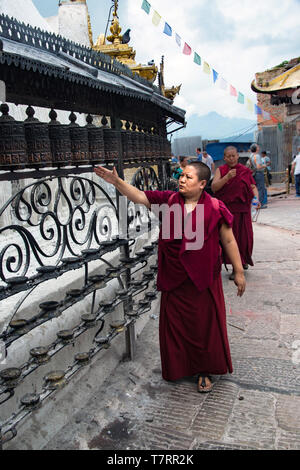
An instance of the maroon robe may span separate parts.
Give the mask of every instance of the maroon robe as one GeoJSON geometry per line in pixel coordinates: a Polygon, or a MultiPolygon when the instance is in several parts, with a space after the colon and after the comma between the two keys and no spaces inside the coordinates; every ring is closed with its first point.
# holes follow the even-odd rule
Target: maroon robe
{"type": "MultiPolygon", "coordinates": [[[[253,230],[251,214],[251,205],[254,194],[251,185],[256,185],[251,172],[250,169],[238,163],[234,169],[238,170],[236,177],[231,179],[224,185],[222,189],[215,193],[215,197],[222,201],[233,215],[234,217],[233,228],[233,232],[238,245],[243,266],[244,265],[248,264],[253,266],[252,254],[253,250],[253,230]]],[[[220,167],[219,168],[222,179],[231,169],[227,164],[220,167]]],[[[223,253],[223,259],[225,264],[231,264],[225,253],[223,253]]]]}
{"type": "MultiPolygon", "coordinates": [[[[198,374],[213,374],[222,375],[228,372],[232,373],[232,365],[227,334],[225,305],[221,277],[221,252],[219,242],[219,229],[224,222],[231,227],[233,217],[222,202],[217,202],[204,191],[198,203],[204,205],[204,245],[202,249],[196,250],[187,250],[187,240],[184,233],[181,239],[174,239],[174,227],[176,217],[171,217],[170,238],[163,241],[161,231],[159,241],[157,287],[162,293],[159,332],[162,369],[162,375],[165,380],[175,381],[181,378],[198,374]]],[[[181,210],[184,211],[184,200],[180,193],[174,193],[170,191],[146,191],[145,193],[151,205],[156,204],[167,204],[171,207],[175,204],[180,204],[181,210]]],[[[187,217],[192,217],[193,228],[196,222],[196,209],[187,217]]]]}

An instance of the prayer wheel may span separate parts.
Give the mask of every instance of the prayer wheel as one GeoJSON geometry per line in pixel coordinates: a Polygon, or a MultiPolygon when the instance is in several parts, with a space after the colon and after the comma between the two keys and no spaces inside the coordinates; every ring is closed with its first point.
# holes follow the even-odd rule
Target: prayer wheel
{"type": "Polygon", "coordinates": [[[27,142],[27,150],[29,166],[50,166],[52,161],[51,154],[51,150],[49,134],[48,125],[39,121],[38,119],[34,118],[35,111],[30,105],[26,111],[28,118],[24,122],[26,142],[27,142]]]}
{"type": "Polygon", "coordinates": [[[48,126],[49,132],[51,151],[52,159],[52,163],[54,166],[59,165],[67,165],[71,163],[72,159],[71,147],[70,132],[68,125],[63,125],[56,120],[58,114],[52,109],[49,114],[51,120],[48,126]]]}
{"type": "Polygon", "coordinates": [[[69,117],[70,121],[69,128],[71,145],[72,163],[79,164],[88,163],[89,159],[89,150],[88,131],[86,127],[79,126],[76,122],[77,118],[75,114],[72,112],[69,117]]]}
{"type": "Polygon", "coordinates": [[[9,108],[7,104],[3,103],[0,107],[2,114],[0,118],[0,168],[7,168],[11,169],[16,168],[22,168],[26,167],[28,162],[27,149],[24,124],[23,122],[16,121],[13,117],[9,115],[9,108]]]}
{"type": "Polygon", "coordinates": [[[86,119],[87,123],[86,128],[88,133],[89,153],[89,159],[91,163],[95,163],[103,161],[105,157],[104,146],[103,130],[101,128],[94,125],[92,116],[89,114],[86,119]]]}

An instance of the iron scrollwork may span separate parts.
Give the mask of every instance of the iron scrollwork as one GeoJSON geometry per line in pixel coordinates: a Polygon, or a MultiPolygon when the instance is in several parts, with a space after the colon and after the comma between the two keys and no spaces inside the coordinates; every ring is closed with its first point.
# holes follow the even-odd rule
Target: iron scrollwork
{"type": "Polygon", "coordinates": [[[68,176],[64,178],[59,177],[54,179],[50,178],[30,184],[22,189],[6,203],[0,211],[0,217],[8,210],[12,213],[13,223],[4,227],[0,228],[0,238],[2,238],[2,247],[0,253],[0,277],[3,282],[10,282],[12,275],[22,278],[33,273],[34,268],[45,266],[49,263],[56,266],[67,256],[80,258],[82,249],[99,248],[104,241],[118,235],[118,223],[119,215],[115,203],[102,187],[93,181],[83,177],[68,176]],[[101,203],[96,203],[101,196],[101,203]]]}

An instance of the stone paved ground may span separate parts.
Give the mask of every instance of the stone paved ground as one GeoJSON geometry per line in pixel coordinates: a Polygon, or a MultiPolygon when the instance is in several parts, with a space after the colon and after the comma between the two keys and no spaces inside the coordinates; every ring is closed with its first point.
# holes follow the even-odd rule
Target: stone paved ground
{"type": "Polygon", "coordinates": [[[273,197],[267,210],[260,212],[259,223],[255,225],[255,266],[247,272],[247,291],[241,299],[236,296],[236,287],[228,279],[228,274],[223,270],[223,283],[228,312],[228,327],[234,370],[234,374],[215,378],[213,393],[206,395],[197,394],[195,380],[187,379],[174,383],[165,383],[161,377],[158,337],[158,319],[150,319],[138,340],[136,358],[133,362],[121,362],[103,385],[93,393],[93,397],[84,409],[74,414],[70,421],[43,449],[66,450],[76,449],[143,450],[200,450],[207,449],[272,450],[277,449],[300,450],[300,286],[299,282],[300,262],[300,201],[291,196],[287,198],[273,197]]]}

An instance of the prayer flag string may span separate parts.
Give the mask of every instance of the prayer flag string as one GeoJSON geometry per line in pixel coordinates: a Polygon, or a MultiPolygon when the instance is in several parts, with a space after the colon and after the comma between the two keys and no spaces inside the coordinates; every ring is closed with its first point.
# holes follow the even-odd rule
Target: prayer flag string
{"type": "MultiPolygon", "coordinates": [[[[229,91],[230,96],[236,98],[237,102],[242,105],[246,105],[248,111],[262,117],[265,120],[272,120],[273,123],[278,125],[279,130],[282,130],[282,124],[273,116],[269,113],[265,111],[251,100],[249,98],[245,99],[245,95],[239,91],[232,85],[227,82],[216,70],[211,67],[207,61],[202,60],[201,56],[186,43],[176,31],[174,35],[177,46],[181,48],[183,43],[182,53],[190,57],[194,51],[193,58],[194,63],[200,66],[202,65],[202,72],[210,76],[212,72],[213,83],[225,91],[229,91]]],[[[153,9],[152,22],[156,27],[160,24],[162,17],[151,5],[147,0],[142,0],[141,8],[148,16],[153,9]]],[[[164,19],[164,26],[163,33],[169,36],[173,36],[173,29],[164,19]]]]}

